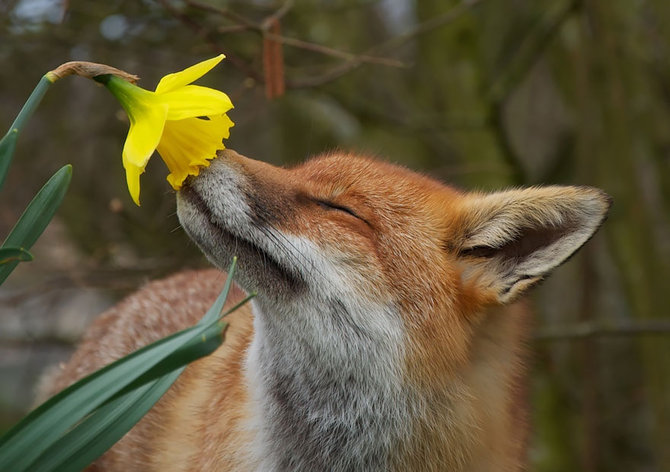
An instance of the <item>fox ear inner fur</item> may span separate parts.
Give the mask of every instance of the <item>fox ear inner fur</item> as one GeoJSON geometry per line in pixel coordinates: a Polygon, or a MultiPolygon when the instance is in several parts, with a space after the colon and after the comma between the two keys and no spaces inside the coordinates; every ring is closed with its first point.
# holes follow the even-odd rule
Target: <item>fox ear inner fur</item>
{"type": "Polygon", "coordinates": [[[459,239],[459,256],[464,266],[463,275],[464,280],[480,285],[498,303],[510,302],[556,267],[564,262],[592,237],[604,220],[611,203],[611,198],[599,190],[586,187],[562,187],[554,186],[501,192],[485,195],[476,194],[466,200],[459,222],[463,232],[459,239]]]}

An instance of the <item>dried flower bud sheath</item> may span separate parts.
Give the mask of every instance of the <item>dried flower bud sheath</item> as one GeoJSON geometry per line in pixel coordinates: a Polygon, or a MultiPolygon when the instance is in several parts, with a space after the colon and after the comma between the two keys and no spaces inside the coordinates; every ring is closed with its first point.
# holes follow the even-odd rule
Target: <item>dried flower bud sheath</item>
{"type": "Polygon", "coordinates": [[[76,75],[91,79],[94,79],[99,76],[108,75],[116,76],[130,83],[136,83],[139,79],[139,77],[121,70],[104,64],[82,61],[72,61],[63,64],[45,75],[49,81],[53,83],[57,80],[70,75],[76,75]]]}

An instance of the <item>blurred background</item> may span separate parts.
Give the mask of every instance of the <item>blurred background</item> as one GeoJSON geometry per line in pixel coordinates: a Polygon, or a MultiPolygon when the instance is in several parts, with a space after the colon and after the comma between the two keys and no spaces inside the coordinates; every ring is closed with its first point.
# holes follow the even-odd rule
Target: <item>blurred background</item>
{"type": "MultiPolygon", "coordinates": [[[[615,204],[604,228],[582,251],[535,291],[531,299],[535,322],[531,344],[532,441],[529,453],[532,471],[670,471],[670,141],[670,3],[666,0],[271,0],[240,1],[192,0],[0,0],[0,133],[7,129],[42,74],[71,59],[103,62],[142,76],[140,85],[152,89],[161,76],[222,52],[228,59],[199,82],[228,92],[236,107],[229,115],[236,123],[227,146],[250,157],[288,166],[319,152],[340,148],[370,153],[432,175],[459,187],[485,189],[550,183],[600,186],[613,196],[615,204]]],[[[66,360],[86,324],[101,311],[148,280],[185,268],[208,264],[178,226],[173,195],[161,160],[153,159],[142,179],[142,207],[135,207],[127,193],[120,155],[128,124],[115,98],[92,82],[76,77],[56,82],[21,136],[9,177],[0,196],[0,235],[6,234],[32,196],[54,171],[66,163],[74,164],[73,182],[57,217],[34,248],[35,262],[21,264],[0,290],[0,431],[4,430],[30,408],[35,384],[44,367],[66,360]]]]}

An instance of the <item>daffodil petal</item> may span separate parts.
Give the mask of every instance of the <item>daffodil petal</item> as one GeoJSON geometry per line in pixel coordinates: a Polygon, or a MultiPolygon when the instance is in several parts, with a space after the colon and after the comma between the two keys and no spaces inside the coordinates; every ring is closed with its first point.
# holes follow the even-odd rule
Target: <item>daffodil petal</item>
{"type": "Polygon", "coordinates": [[[230,110],[233,106],[229,97],[223,92],[210,88],[193,85],[188,85],[168,93],[157,95],[168,107],[167,120],[180,120],[188,118],[206,116],[220,115],[230,110]]]}
{"type": "Polygon", "coordinates": [[[155,106],[144,106],[134,108],[130,114],[129,112],[130,126],[129,132],[123,150],[123,159],[124,167],[128,163],[138,167],[144,168],[156,147],[160,141],[166,120],[167,112],[167,107],[157,103],[155,106]]]}
{"type": "Polygon", "coordinates": [[[230,129],[234,124],[226,114],[207,117],[209,119],[189,118],[182,120],[166,122],[162,138],[157,149],[170,171],[167,180],[176,191],[180,189],[185,179],[190,175],[198,175],[201,168],[209,165],[209,160],[215,158],[217,150],[225,149],[222,140],[229,137],[230,129]]]}
{"type": "Polygon", "coordinates": [[[182,71],[170,74],[163,77],[158,84],[156,88],[156,93],[164,93],[169,92],[191,83],[204,75],[219,63],[225,56],[221,54],[213,58],[194,65],[182,71]]]}
{"type": "Polygon", "coordinates": [[[144,172],[147,163],[161,139],[167,113],[167,107],[159,104],[155,106],[134,107],[130,116],[130,129],[123,150],[122,157],[123,165],[126,170],[126,175],[129,191],[135,203],[139,206],[139,175],[144,172]]]}
{"type": "Polygon", "coordinates": [[[140,202],[139,198],[140,192],[140,176],[144,171],[144,167],[139,167],[132,164],[125,165],[127,185],[130,195],[136,205],[140,207],[140,202]]]}

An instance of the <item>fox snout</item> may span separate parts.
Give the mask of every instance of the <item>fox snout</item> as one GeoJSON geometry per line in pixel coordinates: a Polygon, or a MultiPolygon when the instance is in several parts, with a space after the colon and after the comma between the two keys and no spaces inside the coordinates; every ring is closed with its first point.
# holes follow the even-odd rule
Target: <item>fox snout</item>
{"type": "Polygon", "coordinates": [[[286,243],[279,242],[282,237],[274,232],[269,222],[269,212],[259,201],[253,184],[248,177],[247,170],[240,162],[243,158],[232,151],[226,150],[196,177],[191,177],[177,194],[177,211],[180,222],[186,232],[213,264],[223,270],[229,266],[234,256],[240,258],[240,269],[237,280],[248,292],[257,291],[261,286],[269,290],[274,287],[283,292],[300,290],[302,275],[293,265],[284,263],[285,258],[290,257],[283,248],[286,243]]]}

